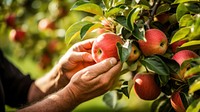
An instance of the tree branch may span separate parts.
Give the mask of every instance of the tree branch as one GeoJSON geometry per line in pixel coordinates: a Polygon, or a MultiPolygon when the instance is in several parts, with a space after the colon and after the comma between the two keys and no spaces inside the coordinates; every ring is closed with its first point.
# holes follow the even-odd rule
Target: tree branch
{"type": "Polygon", "coordinates": [[[147,20],[145,24],[146,24],[148,30],[149,28],[150,30],[150,24],[153,19],[157,9],[161,1],[162,0],[156,0],[151,10],[150,16],[148,20],[147,20]]]}

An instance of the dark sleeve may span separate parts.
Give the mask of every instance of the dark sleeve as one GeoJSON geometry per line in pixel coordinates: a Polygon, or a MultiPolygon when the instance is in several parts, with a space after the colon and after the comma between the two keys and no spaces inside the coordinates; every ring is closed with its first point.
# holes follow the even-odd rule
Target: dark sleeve
{"type": "Polygon", "coordinates": [[[27,103],[27,98],[29,89],[34,80],[33,81],[30,77],[30,75],[25,75],[11,63],[4,57],[1,51],[0,52],[0,65],[2,69],[1,69],[0,73],[2,80],[3,87],[4,89],[5,99],[5,103],[10,106],[13,107],[19,107],[27,103]]]}

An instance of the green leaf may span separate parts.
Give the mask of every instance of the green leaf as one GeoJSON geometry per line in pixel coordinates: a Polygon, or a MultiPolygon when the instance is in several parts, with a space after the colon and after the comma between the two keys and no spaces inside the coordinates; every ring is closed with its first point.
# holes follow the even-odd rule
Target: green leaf
{"type": "Polygon", "coordinates": [[[121,61],[122,61],[122,63],[126,61],[128,58],[131,52],[132,45],[130,40],[128,40],[124,43],[126,44],[121,45],[123,44],[117,43],[118,51],[119,56],[121,61]]]}
{"type": "Polygon", "coordinates": [[[185,61],[181,64],[181,69],[183,69],[187,67],[187,66],[192,64],[195,65],[200,65],[200,56],[199,58],[195,58],[189,59],[185,61]]]}
{"type": "Polygon", "coordinates": [[[186,37],[191,31],[191,29],[187,27],[185,27],[180,29],[173,35],[173,36],[170,43],[171,44],[182,39],[186,38],[186,37]]]}
{"type": "Polygon", "coordinates": [[[65,42],[68,46],[69,45],[71,41],[80,36],[79,34],[82,27],[90,23],[91,22],[83,21],[79,21],[81,22],[77,22],[70,26],[67,30],[65,36],[65,42]]]}
{"type": "Polygon", "coordinates": [[[103,99],[104,103],[108,105],[110,107],[114,109],[116,107],[117,103],[118,95],[117,96],[117,91],[115,90],[111,91],[110,91],[106,93],[103,97],[103,99]]]}
{"type": "Polygon", "coordinates": [[[141,10],[141,8],[136,8],[132,9],[129,13],[127,17],[127,24],[129,28],[129,29],[134,30],[134,25],[136,18],[137,20],[138,15],[141,10]]]}
{"type": "Polygon", "coordinates": [[[113,7],[106,12],[105,11],[105,16],[108,17],[118,13],[124,10],[125,6],[124,8],[124,5],[118,5],[120,6],[113,7]]]}
{"type": "Polygon", "coordinates": [[[168,67],[170,71],[170,74],[177,74],[179,72],[180,68],[179,64],[175,61],[175,60],[164,57],[165,56],[158,55],[164,62],[168,67]]]}
{"type": "Polygon", "coordinates": [[[196,50],[200,49],[200,40],[191,40],[193,41],[189,41],[180,46],[178,49],[179,50],[185,49],[196,50]]]}
{"type": "Polygon", "coordinates": [[[88,33],[95,29],[102,27],[102,24],[98,23],[94,24],[95,23],[90,23],[82,27],[80,33],[81,39],[83,39],[87,34],[88,33]]]}
{"type": "Polygon", "coordinates": [[[155,16],[170,10],[171,8],[169,4],[163,4],[159,6],[156,11],[156,15],[155,16]]]}
{"type": "Polygon", "coordinates": [[[200,98],[196,100],[190,104],[186,111],[187,112],[199,112],[200,108],[200,98]]]}
{"type": "Polygon", "coordinates": [[[151,112],[162,112],[160,111],[165,112],[170,112],[170,111],[172,108],[170,104],[170,100],[164,95],[160,97],[153,102],[151,106],[151,112]]]}
{"type": "Polygon", "coordinates": [[[81,39],[83,39],[83,38],[88,30],[90,30],[88,29],[94,25],[95,24],[91,23],[89,24],[88,24],[82,27],[80,33],[81,39]]]}
{"type": "Polygon", "coordinates": [[[186,71],[184,75],[184,77],[188,77],[198,73],[200,73],[200,65],[193,67],[186,71]]]}
{"type": "Polygon", "coordinates": [[[128,81],[124,81],[124,82],[121,87],[121,92],[123,92],[123,94],[129,98],[129,93],[130,95],[131,90],[133,87],[133,80],[132,79],[128,81]]]}
{"type": "Polygon", "coordinates": [[[187,2],[200,2],[200,0],[175,0],[173,4],[175,4],[187,2]]]}
{"type": "Polygon", "coordinates": [[[162,61],[162,59],[155,55],[153,56],[151,56],[146,58],[142,60],[141,61],[142,64],[147,67],[151,70],[158,74],[159,75],[163,75],[168,76],[170,71],[169,70],[168,66],[162,61]]]}
{"type": "Polygon", "coordinates": [[[176,10],[176,17],[179,22],[180,18],[188,12],[188,10],[182,2],[181,4],[179,4],[176,10]]]}
{"type": "Polygon", "coordinates": [[[109,2],[110,4],[110,0],[102,0],[104,5],[108,10],[110,7],[109,2]]]}
{"type": "Polygon", "coordinates": [[[158,75],[159,81],[160,81],[160,85],[161,87],[166,85],[168,82],[170,78],[170,76],[168,75],[158,75]]]}
{"type": "Polygon", "coordinates": [[[76,2],[72,7],[71,10],[82,11],[94,14],[98,15],[103,16],[103,11],[100,6],[99,6],[96,4],[89,2],[80,1],[76,2]]]}
{"type": "Polygon", "coordinates": [[[145,31],[144,27],[140,28],[135,24],[134,25],[134,30],[132,31],[132,35],[139,40],[143,40],[146,41],[145,35],[145,31]]]}
{"type": "Polygon", "coordinates": [[[185,14],[187,15],[182,16],[180,20],[179,21],[179,26],[182,27],[190,26],[194,23],[193,16],[189,14],[185,14]]]}
{"type": "MultiPolygon", "coordinates": [[[[189,3],[184,3],[184,4],[187,8],[189,11],[189,12],[199,14],[200,12],[200,3],[196,2],[187,2],[189,3]]],[[[199,0],[199,2],[200,2],[200,1],[199,0]]]]}
{"type": "Polygon", "coordinates": [[[115,21],[122,25],[122,26],[126,28],[126,29],[131,31],[128,26],[126,22],[126,17],[124,16],[116,16],[116,17],[115,21]]]}
{"type": "Polygon", "coordinates": [[[193,93],[198,90],[200,90],[200,78],[196,79],[192,85],[190,85],[189,89],[189,93],[193,93]]]}

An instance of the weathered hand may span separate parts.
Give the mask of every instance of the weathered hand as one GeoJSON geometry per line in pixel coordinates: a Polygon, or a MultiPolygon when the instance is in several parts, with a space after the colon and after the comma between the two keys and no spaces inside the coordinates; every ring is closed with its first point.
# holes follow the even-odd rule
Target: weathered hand
{"type": "Polygon", "coordinates": [[[73,96],[75,101],[80,103],[101,95],[106,92],[111,88],[118,77],[119,77],[118,74],[120,71],[122,67],[122,63],[119,61],[118,63],[117,60],[114,58],[108,58],[99,63],[93,65],[85,68],[78,72],[74,75],[69,83],[66,87],[67,89],[71,91],[71,93],[73,96]]]}
{"type": "Polygon", "coordinates": [[[92,39],[88,39],[90,40],[87,40],[74,44],[60,60],[59,63],[61,66],[62,72],[66,75],[68,79],[72,79],[70,78],[77,72],[86,67],[95,63],[92,57],[91,52],[92,45],[94,40],[92,39]]]}

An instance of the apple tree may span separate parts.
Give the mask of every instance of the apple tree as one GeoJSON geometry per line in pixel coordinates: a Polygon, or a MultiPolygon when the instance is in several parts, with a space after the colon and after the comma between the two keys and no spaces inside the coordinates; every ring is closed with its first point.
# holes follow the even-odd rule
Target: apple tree
{"type": "MultiPolygon", "coordinates": [[[[186,111],[189,112],[198,112],[200,109],[200,57],[199,59],[200,51],[200,0],[101,0],[97,1],[93,0],[82,0],[75,2],[70,11],[84,12],[89,13],[82,20],[71,25],[67,30],[65,36],[65,43],[69,46],[75,43],[75,42],[90,38],[95,38],[102,34],[111,32],[116,34],[122,38],[124,42],[123,44],[117,43],[118,53],[120,60],[123,64],[123,68],[120,73],[120,77],[114,88],[104,95],[103,100],[107,105],[115,109],[117,105],[117,100],[121,100],[119,96],[124,95],[128,97],[131,96],[130,91],[134,88],[139,97],[145,100],[152,100],[151,110],[154,111],[171,112],[175,111],[182,112],[186,111]],[[150,89],[153,89],[157,95],[156,97],[148,94],[153,94],[150,89]]],[[[104,43],[106,46],[112,43],[104,43]]]]}

